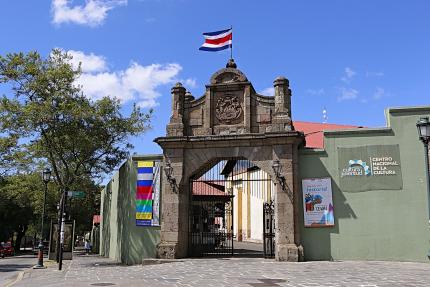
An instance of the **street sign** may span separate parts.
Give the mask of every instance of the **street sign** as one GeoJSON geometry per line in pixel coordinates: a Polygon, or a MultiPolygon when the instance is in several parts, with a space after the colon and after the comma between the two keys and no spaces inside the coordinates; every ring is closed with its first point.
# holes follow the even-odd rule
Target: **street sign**
{"type": "Polygon", "coordinates": [[[67,195],[68,197],[83,198],[85,197],[85,192],[83,191],[68,191],[67,195]]]}

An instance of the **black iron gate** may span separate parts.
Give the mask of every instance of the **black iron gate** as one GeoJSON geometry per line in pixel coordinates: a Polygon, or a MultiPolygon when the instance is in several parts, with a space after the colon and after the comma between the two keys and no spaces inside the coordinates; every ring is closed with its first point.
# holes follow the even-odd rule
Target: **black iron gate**
{"type": "Polygon", "coordinates": [[[274,208],[274,203],[272,200],[263,204],[263,229],[264,255],[265,258],[274,258],[275,254],[275,231],[274,208]]]}
{"type": "MultiPolygon", "coordinates": [[[[272,181],[269,176],[249,161],[247,160],[234,159],[230,160],[221,160],[204,173],[196,176],[190,180],[191,198],[189,213],[189,255],[194,256],[210,256],[215,255],[229,256],[234,255],[234,240],[241,241],[246,235],[242,229],[234,228],[235,216],[235,200],[239,202],[244,195],[237,194],[238,186],[246,187],[249,194],[260,194],[267,193],[267,184],[272,181]],[[237,199],[234,199],[234,188],[236,189],[237,199]]],[[[240,203],[236,202],[236,206],[240,203]]]]}
{"type": "MultiPolygon", "coordinates": [[[[190,212],[190,231],[189,235],[190,249],[191,256],[216,255],[233,255],[233,196],[227,193],[226,195],[221,198],[217,199],[210,196],[193,196],[194,198],[190,212]]],[[[205,182],[194,181],[193,184],[207,185],[205,182]]]]}

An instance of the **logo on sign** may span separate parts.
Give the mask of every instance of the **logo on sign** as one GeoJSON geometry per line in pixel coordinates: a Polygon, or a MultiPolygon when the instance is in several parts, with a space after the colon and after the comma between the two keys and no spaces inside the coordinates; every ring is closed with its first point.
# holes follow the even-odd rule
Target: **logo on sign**
{"type": "Polygon", "coordinates": [[[398,162],[391,157],[369,157],[370,167],[365,161],[353,159],[348,161],[348,167],[344,168],[341,173],[341,177],[352,176],[372,176],[391,175],[395,175],[396,171],[392,168],[399,166],[398,162]]]}

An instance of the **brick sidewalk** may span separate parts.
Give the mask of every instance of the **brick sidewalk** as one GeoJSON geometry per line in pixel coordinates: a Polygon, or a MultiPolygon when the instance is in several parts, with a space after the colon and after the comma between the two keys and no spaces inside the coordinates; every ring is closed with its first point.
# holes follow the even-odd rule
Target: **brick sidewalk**
{"type": "Polygon", "coordinates": [[[380,287],[385,286],[430,286],[430,264],[426,263],[392,262],[365,262],[361,261],[288,263],[252,258],[189,259],[170,261],[160,264],[155,261],[149,261],[147,265],[126,266],[118,264],[111,260],[93,255],[88,256],[75,256],[74,261],[65,261],[64,271],[57,271],[55,264],[44,270],[32,270],[25,273],[23,279],[13,286],[218,286],[262,286],[298,286],[302,287],[331,286],[365,287],[376,286],[380,287]]]}

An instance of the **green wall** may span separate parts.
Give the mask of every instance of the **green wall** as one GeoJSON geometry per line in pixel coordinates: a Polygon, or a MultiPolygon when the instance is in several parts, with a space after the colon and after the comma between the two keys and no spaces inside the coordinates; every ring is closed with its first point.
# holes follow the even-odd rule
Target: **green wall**
{"type": "Polygon", "coordinates": [[[158,155],[150,155],[148,156],[134,156],[123,164],[107,185],[102,191],[101,200],[100,248],[100,255],[108,257],[129,265],[142,263],[143,258],[156,258],[156,246],[160,240],[160,227],[140,226],[136,226],[135,217],[136,207],[135,203],[137,171],[133,161],[142,160],[162,160],[162,157],[158,155]]]}
{"type": "Polygon", "coordinates": [[[332,177],[332,183],[335,223],[335,227],[317,228],[304,228],[303,221],[303,209],[301,205],[300,214],[300,225],[306,260],[386,260],[419,261],[428,262],[427,254],[430,249],[430,235],[428,207],[427,181],[423,143],[418,140],[416,123],[420,116],[430,116],[430,107],[419,107],[415,108],[402,108],[390,109],[386,111],[387,127],[376,129],[358,129],[347,131],[324,131],[325,150],[309,149],[301,149],[299,157],[300,178],[332,177]],[[403,182],[403,190],[373,190],[361,192],[345,192],[339,189],[339,173],[337,148],[370,145],[387,145],[389,144],[399,144],[403,182]]]}

